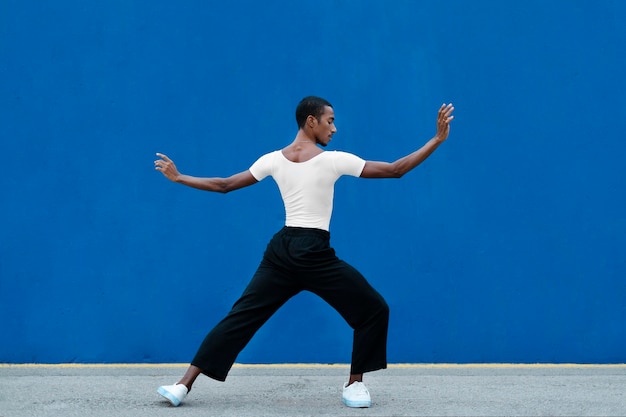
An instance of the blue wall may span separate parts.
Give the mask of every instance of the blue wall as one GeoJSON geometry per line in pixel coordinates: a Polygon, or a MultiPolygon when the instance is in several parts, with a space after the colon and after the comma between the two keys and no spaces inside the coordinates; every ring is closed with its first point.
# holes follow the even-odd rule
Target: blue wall
{"type": "MultiPolygon", "coordinates": [[[[441,102],[453,101],[457,110],[450,138],[423,166],[399,180],[340,179],[331,231],[337,254],[361,270],[391,304],[389,356],[390,362],[626,362],[626,119],[625,84],[626,1],[377,1],[317,0],[309,2],[195,1],[184,2],[119,0],[103,2],[3,0],[0,4],[0,151],[2,157],[0,239],[0,362],[188,362],[207,331],[228,311],[256,268],[266,243],[283,222],[282,204],[272,179],[230,195],[204,193],[170,183],[153,170],[154,152],[168,153],[185,173],[222,177],[246,169],[260,154],[287,145],[295,135],[294,107],[304,94],[322,95],[334,103],[339,131],[329,148],[352,151],[366,159],[393,160],[421,146],[434,132],[435,113],[441,102]]],[[[351,330],[331,308],[309,294],[300,294],[274,316],[239,357],[240,362],[349,362],[351,330]]]]}

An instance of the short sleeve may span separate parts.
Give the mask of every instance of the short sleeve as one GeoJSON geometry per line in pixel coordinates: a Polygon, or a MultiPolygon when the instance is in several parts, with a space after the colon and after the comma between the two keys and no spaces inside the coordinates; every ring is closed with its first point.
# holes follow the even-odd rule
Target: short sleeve
{"type": "Polygon", "coordinates": [[[253,176],[257,181],[260,181],[267,177],[272,175],[273,159],[274,153],[269,153],[262,156],[253,163],[249,170],[253,176]]]}
{"type": "Polygon", "coordinates": [[[335,169],[338,175],[347,175],[356,177],[360,176],[364,168],[366,161],[359,157],[353,154],[339,151],[334,151],[334,161],[335,169]]]}

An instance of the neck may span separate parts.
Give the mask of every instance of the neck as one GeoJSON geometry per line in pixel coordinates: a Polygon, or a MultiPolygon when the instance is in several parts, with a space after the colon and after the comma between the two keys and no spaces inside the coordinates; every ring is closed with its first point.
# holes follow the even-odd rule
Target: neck
{"type": "Polygon", "coordinates": [[[300,130],[296,136],[293,143],[295,144],[300,143],[311,143],[315,144],[316,142],[315,138],[312,137],[307,134],[304,131],[300,130]]]}

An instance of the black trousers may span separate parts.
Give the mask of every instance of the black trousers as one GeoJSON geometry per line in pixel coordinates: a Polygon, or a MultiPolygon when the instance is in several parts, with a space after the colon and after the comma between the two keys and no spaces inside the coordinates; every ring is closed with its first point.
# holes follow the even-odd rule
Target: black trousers
{"type": "Polygon", "coordinates": [[[200,368],[205,375],[223,382],[238,355],[261,326],[289,299],[303,290],[309,291],[319,296],[339,312],[349,325],[354,329],[351,374],[358,374],[386,368],[386,351],[389,308],[382,296],[376,291],[356,269],[336,257],[335,252],[330,246],[330,232],[318,229],[284,227],[270,241],[258,269],[241,297],[222,321],[218,323],[205,338],[191,364],[200,368]]]}

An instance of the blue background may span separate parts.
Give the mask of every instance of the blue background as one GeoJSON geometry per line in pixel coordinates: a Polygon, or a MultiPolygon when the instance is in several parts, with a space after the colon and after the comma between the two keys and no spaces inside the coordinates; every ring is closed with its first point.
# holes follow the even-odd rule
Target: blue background
{"type": "MultiPolygon", "coordinates": [[[[171,183],[153,169],[154,152],[166,152],[185,174],[224,177],[248,168],[260,154],[286,146],[296,134],[294,107],[303,96],[313,94],[327,98],[335,107],[338,131],[328,149],[347,150],[367,159],[392,161],[423,145],[434,133],[437,108],[452,100],[457,110],[450,137],[425,163],[400,180],[341,179],[337,184],[331,240],[340,257],[357,267],[386,298],[391,307],[389,362],[550,362],[613,363],[626,361],[626,137],[626,53],[626,1],[373,1],[321,0],[296,2],[119,0],[102,2],[1,0],[0,5],[0,153],[2,157],[0,237],[0,362],[188,362],[206,333],[229,310],[256,268],[268,239],[282,226],[284,214],[278,190],[271,179],[229,195],[205,193],[171,183]]],[[[304,293],[293,299],[265,325],[239,357],[238,362],[350,362],[352,334],[337,313],[314,296],[304,293]]]]}

